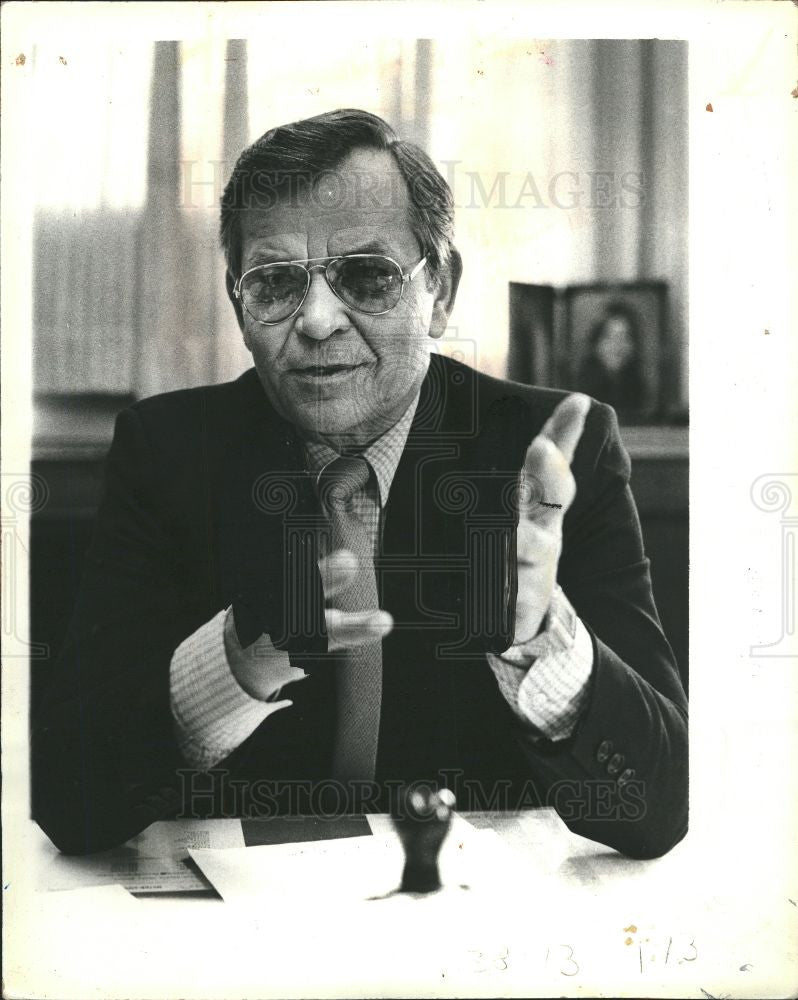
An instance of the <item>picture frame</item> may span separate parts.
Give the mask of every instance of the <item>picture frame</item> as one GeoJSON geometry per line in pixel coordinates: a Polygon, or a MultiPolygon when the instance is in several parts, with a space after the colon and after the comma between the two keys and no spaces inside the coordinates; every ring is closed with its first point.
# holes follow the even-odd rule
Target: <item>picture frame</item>
{"type": "Polygon", "coordinates": [[[557,383],[559,387],[583,392],[614,407],[621,424],[641,425],[661,423],[668,417],[669,403],[678,398],[675,369],[668,340],[668,284],[663,281],[638,281],[634,282],[580,284],[567,287],[563,294],[564,314],[562,335],[556,338],[556,359],[557,383]]]}
{"type": "Polygon", "coordinates": [[[510,333],[508,349],[507,377],[515,381],[543,386],[556,386],[555,346],[556,292],[554,286],[509,282],[509,317],[510,333]]]}

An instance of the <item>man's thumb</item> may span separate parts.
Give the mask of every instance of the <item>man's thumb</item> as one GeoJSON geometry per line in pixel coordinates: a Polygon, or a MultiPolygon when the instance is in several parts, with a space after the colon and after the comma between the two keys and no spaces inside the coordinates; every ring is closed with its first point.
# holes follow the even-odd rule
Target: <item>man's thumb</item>
{"type": "Polygon", "coordinates": [[[569,464],[572,462],[575,451],[584,428],[585,421],[592,401],[585,394],[575,393],[566,397],[556,408],[542,429],[541,434],[550,439],[562,453],[569,464]]]}

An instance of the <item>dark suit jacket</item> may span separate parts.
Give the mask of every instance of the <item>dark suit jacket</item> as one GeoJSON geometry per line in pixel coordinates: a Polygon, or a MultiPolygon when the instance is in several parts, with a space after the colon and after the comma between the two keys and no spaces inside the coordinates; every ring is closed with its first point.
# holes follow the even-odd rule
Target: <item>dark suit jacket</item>
{"type": "MultiPolygon", "coordinates": [[[[307,810],[321,804],[285,789],[319,789],[329,776],[334,725],[333,673],[325,650],[314,537],[318,513],[298,434],[269,405],[254,369],[231,383],[165,394],[139,403],[120,413],[107,463],[106,488],[70,633],[33,731],[34,815],[60,850],[83,853],[117,844],[164,816],[307,810]],[[251,630],[268,629],[310,675],[284,691],[295,704],[272,715],[212,775],[191,773],[177,748],[169,702],[169,661],[180,642],[231,602],[251,630]]],[[[445,780],[456,792],[460,809],[513,808],[541,803],[554,805],[572,829],[634,857],[663,854],[685,834],[687,812],[687,702],[654,605],[639,524],[629,486],[629,466],[612,409],[594,402],[573,462],[577,496],[566,516],[558,581],[591,634],[595,653],[589,705],[574,735],[564,742],[533,741],[503,700],[484,654],[506,648],[512,633],[514,485],[527,446],[564,393],[503,382],[434,355],[409,436],[391,488],[377,568],[382,605],[393,614],[397,627],[383,642],[384,682],[377,773],[381,795],[366,805],[385,809],[387,790],[413,779],[445,780]]]]}

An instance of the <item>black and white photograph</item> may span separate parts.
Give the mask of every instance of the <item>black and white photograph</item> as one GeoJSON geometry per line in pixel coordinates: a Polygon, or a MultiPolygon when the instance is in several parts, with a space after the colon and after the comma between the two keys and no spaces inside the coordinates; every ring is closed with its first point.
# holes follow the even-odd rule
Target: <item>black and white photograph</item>
{"type": "Polygon", "coordinates": [[[788,997],[798,983],[798,882],[794,766],[798,737],[794,452],[794,298],[789,295],[796,156],[796,12],[794,4],[521,4],[333,3],[6,4],[3,9],[3,812],[4,992],[9,997],[199,998],[473,996],[788,997]]]}
{"type": "Polygon", "coordinates": [[[646,282],[616,286],[588,286],[569,288],[566,292],[566,332],[562,355],[569,385],[613,406],[621,423],[655,423],[677,392],[666,376],[671,375],[666,338],[667,308],[667,284],[646,282]]]}

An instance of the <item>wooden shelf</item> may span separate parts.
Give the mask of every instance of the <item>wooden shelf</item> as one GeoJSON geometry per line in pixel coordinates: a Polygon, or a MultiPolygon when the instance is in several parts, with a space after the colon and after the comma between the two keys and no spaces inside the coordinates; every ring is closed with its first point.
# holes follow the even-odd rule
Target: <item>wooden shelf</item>
{"type": "Polygon", "coordinates": [[[686,516],[689,504],[689,428],[685,426],[657,426],[635,427],[621,427],[621,436],[632,461],[631,485],[640,516],[686,516]]]}
{"type": "Polygon", "coordinates": [[[687,459],[689,452],[689,426],[622,426],[620,429],[623,442],[633,461],[637,459],[652,460],[687,459]]]}
{"type": "Polygon", "coordinates": [[[35,398],[34,421],[33,456],[35,461],[91,462],[104,459],[112,439],[116,414],[129,405],[133,397],[127,395],[105,394],[47,394],[35,398]]]}

